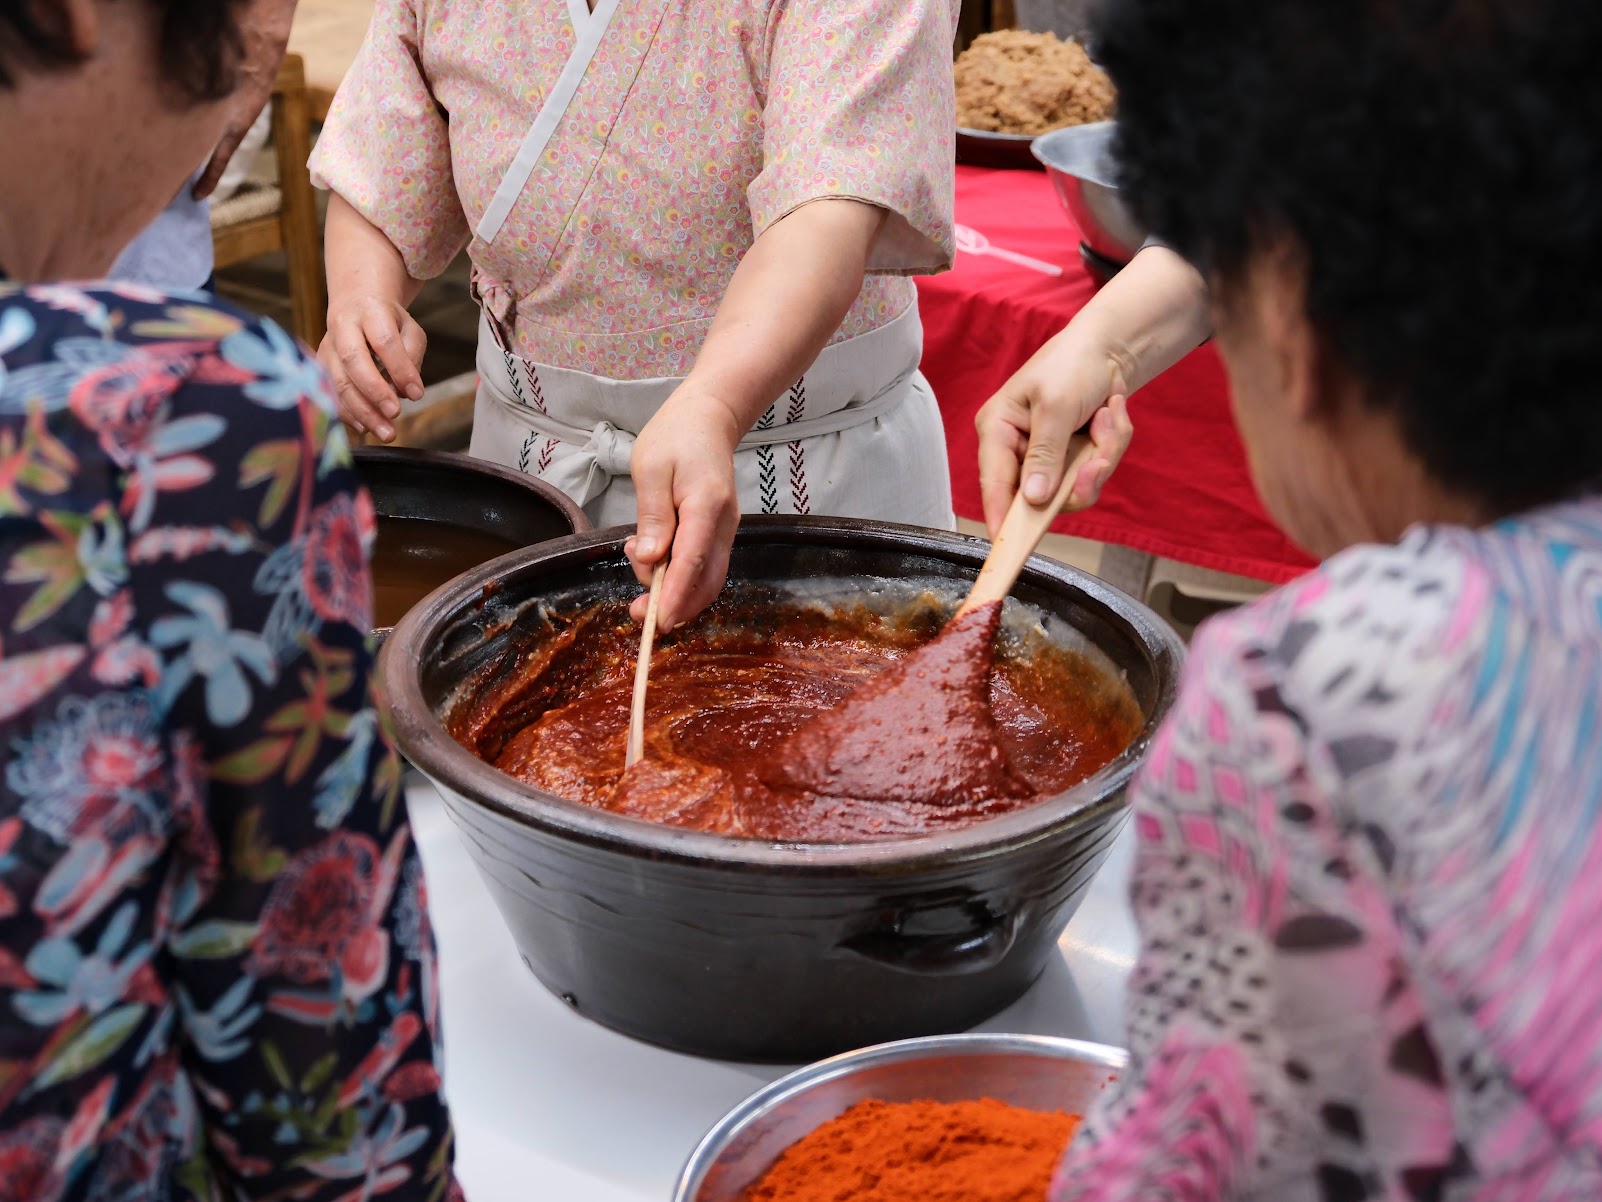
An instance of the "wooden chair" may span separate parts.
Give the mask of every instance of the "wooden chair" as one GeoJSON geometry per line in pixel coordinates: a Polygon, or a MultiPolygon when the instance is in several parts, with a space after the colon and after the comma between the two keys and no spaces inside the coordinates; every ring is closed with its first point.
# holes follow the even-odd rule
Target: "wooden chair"
{"type": "Polygon", "coordinates": [[[273,90],[270,144],[277,164],[277,183],[247,184],[240,192],[213,206],[211,214],[216,269],[220,270],[245,260],[282,250],[285,254],[292,312],[292,333],[315,351],[325,332],[327,303],[321,233],[314,191],[307,167],[311,144],[311,115],[302,57],[292,54],[285,57],[273,90]]]}
{"type": "MultiPolygon", "coordinates": [[[[402,412],[395,422],[396,437],[392,446],[445,451],[466,451],[471,437],[478,378],[475,371],[436,382],[425,389],[423,397],[416,402],[403,402],[402,412]]],[[[368,436],[364,441],[376,443],[376,439],[368,436]]]]}
{"type": "Polygon", "coordinates": [[[961,0],[959,12],[955,49],[959,54],[978,36],[989,31],[1014,28],[1017,24],[1014,0],[961,0]]]}

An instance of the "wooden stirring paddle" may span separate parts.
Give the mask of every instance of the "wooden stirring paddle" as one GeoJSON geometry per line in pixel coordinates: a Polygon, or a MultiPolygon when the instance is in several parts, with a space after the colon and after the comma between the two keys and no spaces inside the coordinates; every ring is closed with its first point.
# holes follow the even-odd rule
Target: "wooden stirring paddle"
{"type": "Polygon", "coordinates": [[[1049,506],[1033,506],[1018,493],[966,600],[941,635],[857,688],[835,708],[816,717],[784,741],[762,774],[770,785],[824,797],[935,805],[1031,796],[1033,788],[1012,770],[1000,745],[989,700],[989,683],[1003,602],[1057,514],[1065,508],[1078,474],[1096,452],[1087,438],[1073,441],[1064,482],[1049,506]]]}
{"type": "Polygon", "coordinates": [[[1083,509],[1085,505],[1069,505],[1071,493],[1080,472],[1094,456],[1096,448],[1086,436],[1075,436],[1070,443],[1070,458],[1061,485],[1051,502],[1043,507],[1026,502],[1021,489],[1017,492],[969,594],[955,615],[954,621],[988,604],[1006,600],[1028,559],[1032,556],[1058,515],[1083,509]]]}
{"type": "Polygon", "coordinates": [[[626,768],[631,768],[643,757],[645,708],[649,671],[656,629],[659,603],[667,562],[666,557],[658,562],[653,571],[635,674],[626,757],[626,768]]]}

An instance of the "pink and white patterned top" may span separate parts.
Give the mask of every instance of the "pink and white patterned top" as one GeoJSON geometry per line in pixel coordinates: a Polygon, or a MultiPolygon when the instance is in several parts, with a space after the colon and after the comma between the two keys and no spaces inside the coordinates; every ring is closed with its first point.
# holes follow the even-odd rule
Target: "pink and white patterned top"
{"type": "Polygon", "coordinates": [[[512,349],[536,362],[621,380],[687,375],[736,266],[759,233],[806,202],[831,196],[866,200],[892,213],[860,298],[836,337],[843,339],[878,328],[915,302],[910,275],[947,269],[953,254],[953,42],[958,0],[623,0],[582,83],[508,220],[491,245],[471,235],[576,43],[574,19],[563,0],[479,4],[434,0],[378,0],[368,36],[335,100],[312,161],[314,179],[344,197],[398,246],[413,277],[435,277],[466,245],[485,307],[511,331],[512,349]]]}
{"type": "Polygon", "coordinates": [[[1597,500],[1554,508],[1487,529],[1419,528],[1395,547],[1362,547],[1335,558],[1304,580],[1208,625],[1195,643],[1181,694],[1135,789],[1138,848],[1132,895],[1143,945],[1127,1001],[1131,1063],[1068,1153],[1053,1195],[1058,1202],[1595,1202],[1602,1194],[1602,510],[1597,500]]]}

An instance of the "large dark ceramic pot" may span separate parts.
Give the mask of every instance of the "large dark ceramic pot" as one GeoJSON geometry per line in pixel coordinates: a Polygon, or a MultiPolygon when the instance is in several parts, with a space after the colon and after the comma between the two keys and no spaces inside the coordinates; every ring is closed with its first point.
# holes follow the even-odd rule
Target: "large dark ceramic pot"
{"type": "Polygon", "coordinates": [[[509,551],[590,530],[591,524],[577,505],[563,493],[536,478],[466,455],[398,448],[362,446],[353,451],[356,467],[374,502],[379,523],[372,568],[375,585],[375,634],[382,640],[413,599],[419,599],[471,567],[509,551]]]}
{"type": "MultiPolygon", "coordinates": [[[[438,719],[460,684],[535,621],[541,599],[615,596],[638,588],[620,550],[625,531],[614,530],[530,548],[468,573],[427,598],[395,629],[379,666],[402,751],[436,784],[534,975],[581,1013],[622,1032],[682,1051],[729,1059],[793,1063],[887,1040],[966,1029],[1015,1000],[1038,976],[1122,823],[1126,785],[1173,696],[1183,650],[1175,635],[1144,607],[1094,578],[1042,557],[1031,561],[1014,593],[1015,603],[1096,648],[1123,674],[1147,720],[1132,746],[1101,772],[1058,798],[963,830],[901,841],[851,845],[777,845],[655,825],[565,801],[522,784],[474,757],[450,737],[438,719]]],[[[988,544],[953,534],[840,519],[776,518],[744,521],[731,564],[731,580],[776,585],[849,577],[865,586],[914,580],[959,598],[982,562],[988,544]]]]}

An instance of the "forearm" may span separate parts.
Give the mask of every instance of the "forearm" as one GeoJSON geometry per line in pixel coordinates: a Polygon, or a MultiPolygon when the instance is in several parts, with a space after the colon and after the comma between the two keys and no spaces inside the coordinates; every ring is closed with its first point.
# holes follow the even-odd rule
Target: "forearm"
{"type": "Polygon", "coordinates": [[[734,274],[684,391],[692,395],[715,398],[728,408],[739,431],[749,430],[770,404],[799,378],[833,337],[861,291],[868,255],[885,221],[885,211],[855,200],[824,200],[808,204],[776,223],[757,239],[734,274]]]}
{"type": "Polygon", "coordinates": [[[1051,356],[1065,355],[1073,362],[1104,361],[1108,364],[1112,392],[1128,396],[1165,371],[1211,336],[1207,288],[1200,274],[1174,252],[1155,246],[1144,249],[1093,297],[1081,312],[1049,344],[1051,356]]]}
{"type": "Polygon", "coordinates": [[[335,307],[343,300],[358,297],[374,297],[408,306],[421,291],[422,283],[409,275],[402,255],[385,234],[337,193],[331,193],[326,218],[325,251],[330,307],[335,307]]]}
{"type": "MultiPolygon", "coordinates": [[[[736,270],[692,372],[644,428],[635,444],[630,466],[638,499],[638,535],[628,552],[643,583],[650,580],[655,563],[673,549],[661,595],[660,622],[668,630],[706,608],[722,586],[739,514],[732,457],[742,436],[809,367],[837,330],[861,290],[868,256],[885,219],[884,210],[852,200],[826,200],[805,205],[773,225],[757,239],[736,270]]],[[[644,597],[636,603],[637,616],[644,616],[644,597]]]]}

